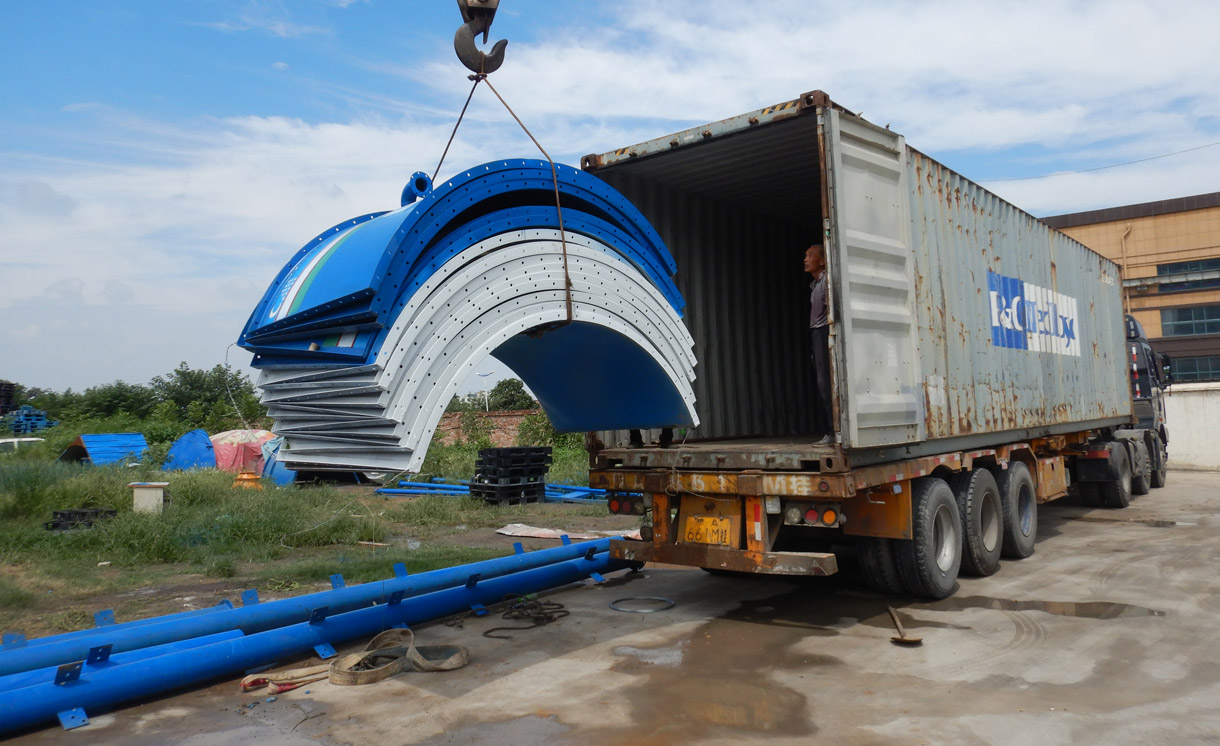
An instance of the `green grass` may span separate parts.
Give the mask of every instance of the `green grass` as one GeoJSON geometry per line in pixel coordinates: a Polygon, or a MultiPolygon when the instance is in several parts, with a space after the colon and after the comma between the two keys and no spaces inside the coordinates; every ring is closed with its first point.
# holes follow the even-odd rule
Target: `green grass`
{"type": "Polygon", "coordinates": [[[5,579],[0,579],[0,609],[24,609],[33,606],[37,598],[35,594],[18,587],[10,581],[5,579]]]}
{"type": "MultiPolygon", "coordinates": [[[[403,562],[412,574],[505,555],[508,548],[459,546],[449,537],[465,529],[487,529],[516,521],[563,528],[584,516],[606,516],[605,506],[492,506],[472,498],[426,497],[407,500],[374,496],[368,489],[316,487],[233,489],[233,474],[211,470],[165,473],[149,467],[95,467],[26,459],[0,459],[0,627],[44,634],[91,626],[93,610],[113,607],[120,617],[130,619],[179,610],[174,593],[231,594],[231,588],[253,587],[290,595],[315,590],[337,572],[352,584],[392,577],[394,563],[403,562]],[[114,509],[118,514],[87,529],[56,532],[43,529],[53,511],[89,507],[114,509]],[[131,481],[169,481],[164,509],[159,515],[133,513],[131,481]],[[405,536],[424,543],[412,549],[402,546],[405,536]],[[393,546],[375,548],[358,542],[386,542],[393,546]]],[[[458,480],[472,477],[476,448],[451,447],[444,455],[458,480]]],[[[571,457],[558,448],[551,479],[558,482],[565,464],[580,464],[581,479],[565,477],[563,482],[584,482],[584,453],[571,457]]]]}
{"type": "Polygon", "coordinates": [[[240,561],[272,560],[299,548],[382,540],[387,532],[383,521],[364,507],[359,497],[328,488],[247,490],[232,488],[232,474],[210,470],[170,474],[162,477],[170,482],[165,509],[160,515],[131,512],[131,491],[126,485],[137,477],[128,470],[25,463],[0,469],[0,514],[10,519],[0,524],[0,561],[13,562],[33,558],[73,557],[130,566],[183,562],[209,565],[212,573],[223,576],[226,570],[215,562],[218,556],[240,561]],[[41,524],[52,518],[51,511],[79,507],[113,508],[119,512],[114,518],[97,523],[92,528],[57,533],[44,530],[41,524]]]}
{"type": "Polygon", "coordinates": [[[397,547],[373,551],[354,551],[296,561],[284,566],[270,567],[260,571],[257,576],[264,582],[279,588],[279,592],[304,592],[298,587],[307,584],[327,581],[334,573],[342,574],[347,584],[365,583],[394,577],[393,566],[401,561],[412,574],[508,555],[512,550],[439,545],[431,545],[413,549],[397,547]]]}

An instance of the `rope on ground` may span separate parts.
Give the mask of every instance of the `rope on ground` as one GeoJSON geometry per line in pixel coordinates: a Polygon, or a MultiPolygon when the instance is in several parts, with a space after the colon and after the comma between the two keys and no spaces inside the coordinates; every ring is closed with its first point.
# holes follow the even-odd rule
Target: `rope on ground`
{"type": "Polygon", "coordinates": [[[495,639],[512,639],[511,636],[491,634],[498,631],[527,630],[551,623],[570,614],[561,603],[552,601],[540,601],[529,596],[515,599],[503,613],[502,618],[509,620],[529,620],[530,624],[522,626],[502,626],[489,629],[483,632],[483,636],[495,639]]]}

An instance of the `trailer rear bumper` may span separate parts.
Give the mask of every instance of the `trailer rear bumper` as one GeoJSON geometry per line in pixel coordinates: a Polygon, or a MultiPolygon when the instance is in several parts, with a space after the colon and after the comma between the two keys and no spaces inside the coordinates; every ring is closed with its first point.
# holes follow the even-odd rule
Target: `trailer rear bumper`
{"type": "Polygon", "coordinates": [[[611,556],[617,559],[636,562],[654,562],[749,573],[791,575],[812,575],[825,576],[834,574],[838,571],[836,555],[829,553],[799,552],[760,552],[697,544],[656,544],[649,542],[615,539],[610,542],[611,556]]]}

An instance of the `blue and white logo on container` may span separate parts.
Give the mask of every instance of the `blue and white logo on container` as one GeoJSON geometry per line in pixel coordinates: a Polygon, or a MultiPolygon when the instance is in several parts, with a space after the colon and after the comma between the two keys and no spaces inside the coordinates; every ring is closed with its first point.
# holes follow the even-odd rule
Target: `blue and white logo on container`
{"type": "Polygon", "coordinates": [[[1060,354],[1080,357],[1080,347],[1076,298],[989,271],[988,278],[993,346],[1060,354]]]}

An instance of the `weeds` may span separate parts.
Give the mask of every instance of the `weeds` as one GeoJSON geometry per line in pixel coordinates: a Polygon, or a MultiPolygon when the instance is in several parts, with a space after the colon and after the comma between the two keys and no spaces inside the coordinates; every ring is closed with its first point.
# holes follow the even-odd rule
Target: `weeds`
{"type": "Polygon", "coordinates": [[[10,581],[4,579],[0,579],[0,608],[9,609],[27,608],[33,605],[36,599],[35,594],[18,587],[10,581]]]}

